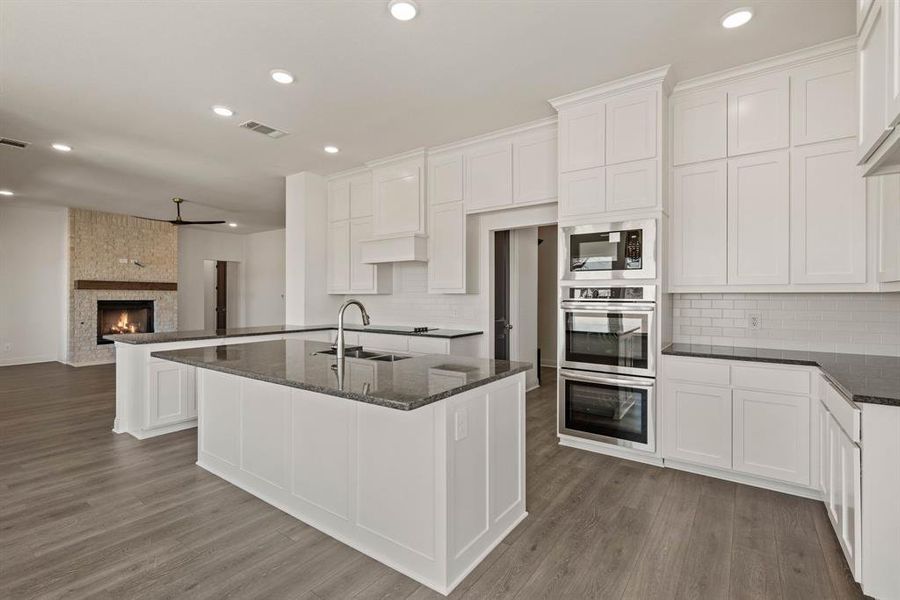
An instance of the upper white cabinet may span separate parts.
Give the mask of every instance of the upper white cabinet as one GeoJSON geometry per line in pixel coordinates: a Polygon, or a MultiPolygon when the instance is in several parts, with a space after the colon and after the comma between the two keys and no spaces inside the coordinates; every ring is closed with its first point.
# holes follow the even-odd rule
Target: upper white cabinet
{"type": "Polygon", "coordinates": [[[350,181],[347,177],[334,180],[328,182],[327,191],[328,202],[327,206],[328,222],[334,222],[348,219],[350,216],[350,181]]]}
{"type": "Polygon", "coordinates": [[[799,147],[791,150],[791,281],[798,283],[863,283],[866,279],[866,217],[865,182],[855,164],[856,143],[853,138],[799,147]]]}
{"type": "Polygon", "coordinates": [[[458,202],[462,202],[464,198],[464,169],[463,156],[460,152],[453,154],[435,157],[429,157],[428,179],[429,201],[431,205],[458,202]]]}
{"type": "Polygon", "coordinates": [[[814,63],[800,68],[791,75],[791,128],[792,142],[794,146],[838,139],[855,137],[857,128],[856,85],[856,62],[853,54],[846,54],[829,60],[814,63]]]}
{"type": "Polygon", "coordinates": [[[432,207],[429,218],[430,224],[428,278],[428,292],[433,293],[466,293],[466,218],[463,203],[442,203],[432,207]]]}
{"type": "Polygon", "coordinates": [[[559,205],[558,209],[560,217],[570,217],[603,212],[606,207],[605,195],[606,191],[605,181],[606,171],[605,167],[600,167],[559,174],[559,205]]]}
{"type": "Polygon", "coordinates": [[[514,203],[529,203],[555,199],[557,195],[557,178],[558,168],[556,127],[546,127],[541,130],[520,135],[513,143],[513,180],[514,184],[513,197],[514,203]]]}
{"type": "Polygon", "coordinates": [[[858,40],[859,82],[859,160],[864,163],[891,132],[892,120],[887,113],[888,85],[891,58],[888,53],[889,29],[888,2],[881,0],[875,0],[871,8],[858,40]]]}
{"type": "Polygon", "coordinates": [[[787,151],[778,151],[733,159],[728,161],[728,282],[735,284],[786,284],[789,280],[788,264],[789,240],[789,161],[787,151]]]}
{"type": "Polygon", "coordinates": [[[886,90],[887,94],[886,107],[888,118],[896,126],[900,126],[900,0],[887,0],[885,8],[888,22],[887,59],[887,79],[886,90]]]}
{"type": "Polygon", "coordinates": [[[722,158],[727,156],[727,96],[726,91],[715,91],[694,93],[671,100],[673,119],[673,165],[679,165],[722,158]]]}
{"type": "Polygon", "coordinates": [[[621,95],[610,99],[606,102],[606,140],[605,165],[611,165],[656,157],[658,129],[657,124],[657,97],[658,93],[656,89],[649,89],[621,95]]]}
{"type": "Polygon", "coordinates": [[[734,156],[778,149],[787,147],[789,142],[789,80],[787,74],[778,74],[750,79],[733,85],[728,88],[728,156],[734,156]]]}
{"type": "Polygon", "coordinates": [[[656,159],[622,163],[606,167],[606,212],[622,211],[655,207],[658,202],[658,195],[657,178],[659,169],[656,159]]]}
{"type": "Polygon", "coordinates": [[[564,109],[559,111],[559,169],[561,173],[605,165],[605,132],[606,104],[601,100],[564,109]]]}
{"type": "Polygon", "coordinates": [[[363,218],[372,216],[373,212],[373,195],[372,176],[369,171],[351,178],[349,182],[350,195],[349,196],[349,214],[351,219],[363,218]]]}
{"type": "Polygon", "coordinates": [[[879,209],[879,236],[878,253],[879,269],[878,278],[880,283],[887,283],[900,282],[900,175],[892,175],[878,178],[869,185],[876,185],[880,187],[879,209]]]}
{"type": "Polygon", "coordinates": [[[466,152],[465,179],[465,201],[467,210],[474,210],[503,207],[513,203],[512,185],[512,143],[507,141],[489,143],[475,147],[466,152]]]}
{"type": "Polygon", "coordinates": [[[373,201],[373,236],[377,238],[390,237],[407,234],[425,234],[424,154],[420,152],[409,158],[401,159],[373,167],[372,173],[374,190],[373,201]]]}
{"type": "Polygon", "coordinates": [[[348,220],[344,220],[329,225],[327,235],[328,244],[327,249],[327,285],[329,293],[337,294],[350,293],[350,224],[348,220]]]}
{"type": "Polygon", "coordinates": [[[673,177],[671,220],[672,225],[670,275],[673,285],[724,285],[727,281],[727,166],[725,160],[719,160],[674,168],[673,177]]]}

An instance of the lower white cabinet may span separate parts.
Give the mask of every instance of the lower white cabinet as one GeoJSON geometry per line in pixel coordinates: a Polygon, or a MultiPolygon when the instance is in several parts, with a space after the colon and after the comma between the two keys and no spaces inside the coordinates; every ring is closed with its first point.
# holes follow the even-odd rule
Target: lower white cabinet
{"type": "Polygon", "coordinates": [[[736,471],[805,486],[810,484],[810,397],[735,389],[733,393],[733,464],[732,468],[736,471]]]}
{"type": "Polygon", "coordinates": [[[194,384],[195,368],[183,364],[160,360],[147,363],[147,378],[148,392],[145,428],[150,429],[171,425],[195,418],[197,414],[197,408],[194,384]]]}
{"type": "Polygon", "coordinates": [[[719,468],[730,469],[732,465],[732,405],[731,390],[727,388],[670,381],[664,384],[663,403],[663,445],[665,457],[719,468]]]}
{"type": "Polygon", "coordinates": [[[861,450],[842,429],[832,414],[822,404],[821,411],[824,416],[821,421],[819,446],[824,454],[821,458],[823,495],[828,515],[851,570],[858,581],[861,575],[861,450]]]}

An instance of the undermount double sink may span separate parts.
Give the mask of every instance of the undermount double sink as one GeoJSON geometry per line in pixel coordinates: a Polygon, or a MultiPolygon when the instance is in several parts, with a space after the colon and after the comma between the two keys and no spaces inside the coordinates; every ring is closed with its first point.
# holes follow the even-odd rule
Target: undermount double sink
{"type": "MultiPolygon", "coordinates": [[[[405,359],[410,358],[410,356],[379,352],[368,351],[361,348],[348,348],[345,352],[345,358],[353,358],[386,362],[394,362],[405,359]]],[[[335,356],[338,351],[334,348],[330,348],[332,349],[316,352],[315,355],[326,355],[335,356]]]]}

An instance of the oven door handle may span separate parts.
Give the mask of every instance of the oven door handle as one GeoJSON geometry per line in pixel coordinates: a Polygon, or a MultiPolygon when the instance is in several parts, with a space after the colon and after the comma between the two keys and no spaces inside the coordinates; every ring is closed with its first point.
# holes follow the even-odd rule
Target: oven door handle
{"type": "Polygon", "coordinates": [[[634,312],[654,312],[656,307],[654,303],[605,303],[589,302],[569,301],[565,300],[561,302],[561,310],[584,310],[594,312],[609,312],[613,313],[634,312]]]}
{"type": "Polygon", "coordinates": [[[649,381],[642,379],[605,375],[589,375],[584,373],[564,369],[560,369],[560,376],[565,379],[590,383],[597,383],[619,385],[644,389],[651,389],[656,385],[654,380],[649,381]]]}

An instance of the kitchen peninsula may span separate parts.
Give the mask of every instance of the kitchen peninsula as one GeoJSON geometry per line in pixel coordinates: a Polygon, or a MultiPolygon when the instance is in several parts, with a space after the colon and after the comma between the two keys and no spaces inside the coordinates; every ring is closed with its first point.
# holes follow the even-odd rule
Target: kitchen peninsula
{"type": "Polygon", "coordinates": [[[196,367],[198,408],[198,465],[299,519],[441,593],[448,594],[525,516],[525,374],[531,364],[435,354],[405,357],[356,351],[360,358],[336,359],[329,343],[292,339],[154,352],[153,358],[196,367]]]}

